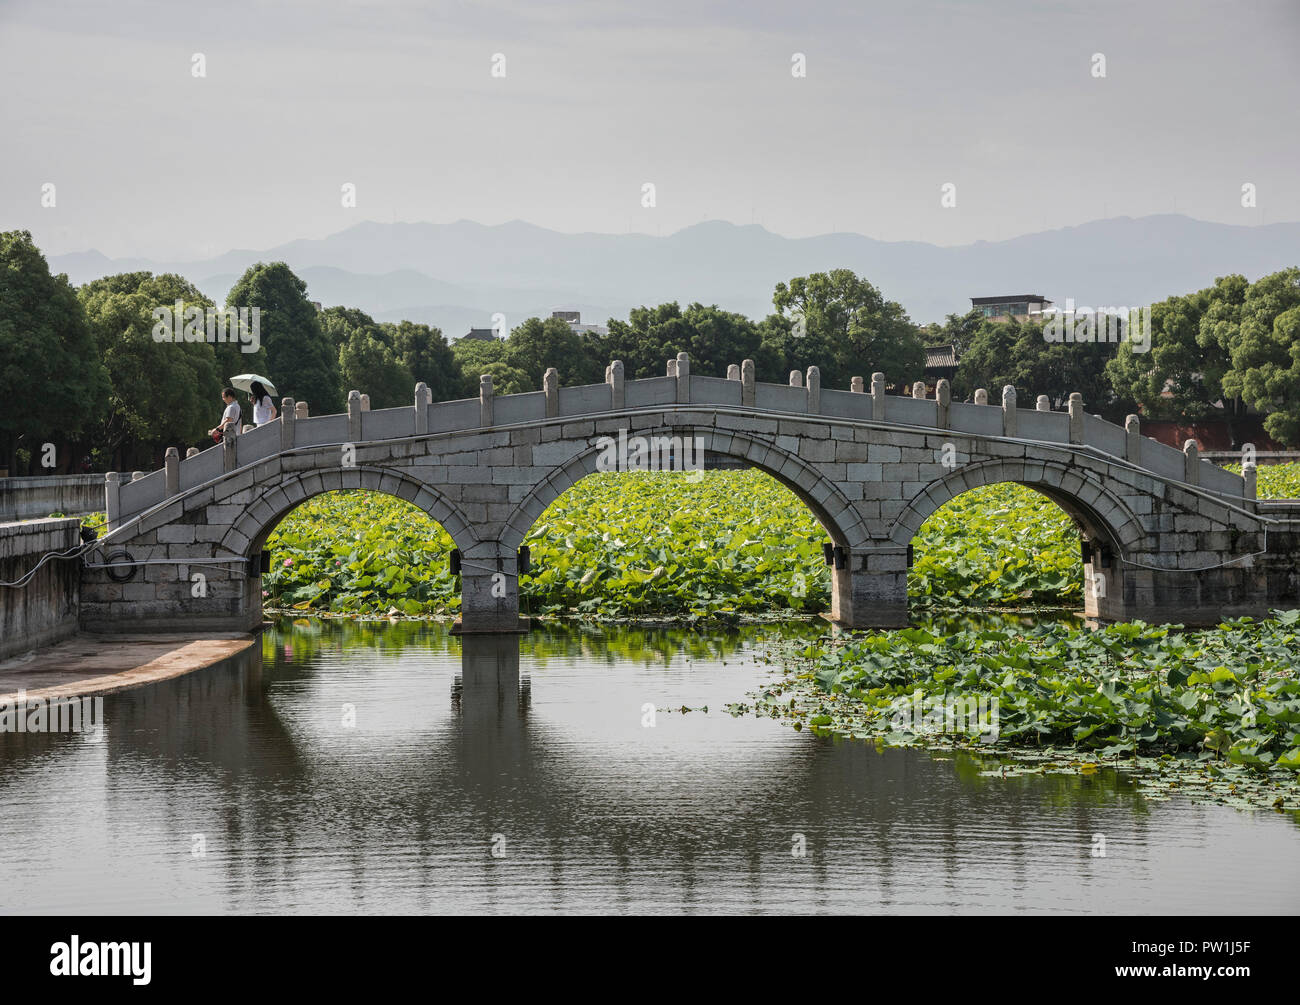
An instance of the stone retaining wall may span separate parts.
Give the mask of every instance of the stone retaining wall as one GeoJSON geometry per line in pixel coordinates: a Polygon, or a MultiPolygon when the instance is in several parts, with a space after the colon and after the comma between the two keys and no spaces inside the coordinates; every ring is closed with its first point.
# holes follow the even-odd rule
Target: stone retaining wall
{"type": "MultiPolygon", "coordinates": [[[[19,588],[0,587],[0,661],[63,639],[77,632],[79,620],[80,559],[47,561],[35,574],[27,585],[19,588]]],[[[48,519],[21,523],[0,525],[0,583],[16,582],[28,574],[47,553],[75,549],[80,543],[78,519],[48,519]]]]}
{"type": "Polygon", "coordinates": [[[79,516],[103,510],[105,506],[105,476],[101,474],[73,474],[6,478],[0,479],[0,523],[14,521],[46,518],[52,513],[61,513],[68,516],[79,516]]]}

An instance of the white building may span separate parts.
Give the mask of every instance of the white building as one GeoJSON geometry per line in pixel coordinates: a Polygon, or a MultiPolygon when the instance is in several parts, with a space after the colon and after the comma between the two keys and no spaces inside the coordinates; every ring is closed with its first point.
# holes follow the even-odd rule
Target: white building
{"type": "Polygon", "coordinates": [[[574,333],[590,333],[603,336],[608,334],[608,326],[596,324],[585,324],[581,322],[580,312],[575,310],[554,310],[551,316],[565,321],[574,333]]]}

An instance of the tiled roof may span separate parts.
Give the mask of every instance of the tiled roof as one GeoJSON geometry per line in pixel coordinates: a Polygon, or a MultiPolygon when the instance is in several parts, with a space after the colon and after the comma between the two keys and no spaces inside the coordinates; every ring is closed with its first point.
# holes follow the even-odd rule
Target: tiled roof
{"type": "Polygon", "coordinates": [[[1034,301],[1042,302],[1046,300],[1042,294],[1023,294],[1019,295],[1012,295],[985,297],[974,297],[970,298],[973,306],[997,304],[1027,302],[1034,301]]]}
{"type": "Polygon", "coordinates": [[[949,367],[955,367],[957,363],[954,347],[950,345],[926,346],[926,368],[949,367]]]}

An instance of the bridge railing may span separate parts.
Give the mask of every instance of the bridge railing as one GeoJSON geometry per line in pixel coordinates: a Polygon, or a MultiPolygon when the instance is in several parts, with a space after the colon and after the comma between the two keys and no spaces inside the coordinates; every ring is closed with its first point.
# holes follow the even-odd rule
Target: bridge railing
{"type": "Polygon", "coordinates": [[[287,449],[390,439],[678,404],[703,405],[888,424],[1091,448],[1158,475],[1231,497],[1254,499],[1253,468],[1240,477],[1199,456],[1191,442],[1181,451],[1139,434],[1137,416],[1129,416],[1124,428],[1084,412],[1081,396],[1072,394],[1067,411],[1053,410],[1046,396],[1039,396],[1035,409],[1019,408],[1013,387],[1003,388],[1001,403],[989,404],[987,391],[977,390],[974,403],[952,401],[947,380],[938,381],[935,397],[927,397],[923,383],[915,384],[910,395],[887,395],[884,374],[874,373],[869,384],[855,376],[850,390],[821,389],[819,368],[791,372],[788,384],[755,382],[753,361],[731,366],[725,379],[691,374],[689,359],[684,352],[668,362],[666,376],[624,381],[622,361],[611,363],[603,383],[559,388],[555,369],[547,370],[542,391],[495,396],[490,377],[484,376],[479,397],[434,403],[423,383],[416,386],[413,405],[370,411],[367,397],[351,391],[347,413],[309,417],[306,404],[285,398],[277,421],[230,437],[218,447],[192,451],[183,461],[170,450],[167,468],[146,475],[138,472],[127,482],[110,475],[106,491],[110,527],[171,497],[287,449]]]}

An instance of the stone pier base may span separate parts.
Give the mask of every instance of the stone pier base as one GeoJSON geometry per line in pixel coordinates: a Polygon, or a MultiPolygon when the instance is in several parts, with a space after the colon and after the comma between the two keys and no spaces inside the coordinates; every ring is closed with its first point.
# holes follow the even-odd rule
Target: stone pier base
{"type": "Polygon", "coordinates": [[[530,626],[529,620],[520,617],[516,552],[498,547],[495,542],[488,542],[466,553],[461,559],[462,599],[461,614],[451,630],[457,634],[479,634],[527,632],[530,626]]]}
{"type": "Polygon", "coordinates": [[[1088,619],[1102,624],[1138,620],[1153,624],[1181,624],[1190,627],[1211,627],[1227,619],[1243,617],[1264,618],[1269,610],[1269,578],[1264,562],[1247,558],[1242,563],[1198,571],[1152,570],[1118,559],[1111,559],[1105,563],[1095,558],[1084,564],[1084,611],[1088,619]]]}
{"type": "Polygon", "coordinates": [[[847,628],[894,628],[908,626],[908,605],[907,592],[908,562],[907,549],[893,547],[845,553],[844,568],[833,568],[831,620],[847,628]]]}

